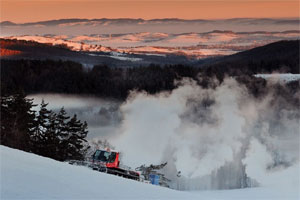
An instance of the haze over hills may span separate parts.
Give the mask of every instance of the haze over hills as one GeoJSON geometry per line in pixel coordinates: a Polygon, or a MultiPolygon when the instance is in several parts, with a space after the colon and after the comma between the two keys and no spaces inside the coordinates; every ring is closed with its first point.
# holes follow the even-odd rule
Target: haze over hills
{"type": "Polygon", "coordinates": [[[112,19],[103,18],[101,19],[82,19],[75,18],[71,19],[61,19],[17,24],[12,22],[6,21],[0,23],[1,31],[0,38],[34,41],[41,43],[49,43],[55,45],[64,45],[74,51],[105,52],[120,54],[119,53],[161,56],[172,55],[179,55],[194,59],[198,59],[216,56],[230,55],[235,53],[282,40],[296,40],[300,38],[300,32],[298,26],[299,22],[299,18],[244,18],[222,19],[213,20],[201,19],[188,20],[175,18],[157,19],[149,19],[151,20],[126,18],[112,19]]]}
{"type": "Polygon", "coordinates": [[[11,60],[27,59],[34,60],[44,60],[48,59],[53,60],[68,60],[80,63],[84,66],[92,67],[94,65],[106,65],[110,67],[131,67],[146,66],[151,64],[164,65],[170,65],[179,64],[200,67],[208,67],[212,68],[216,71],[225,72],[229,72],[233,70],[255,73],[260,73],[264,71],[271,72],[281,69],[286,73],[299,73],[299,40],[280,41],[266,45],[239,52],[232,55],[211,57],[206,59],[194,59],[181,55],[171,54],[162,56],[158,55],[154,55],[127,53],[120,53],[113,49],[106,49],[106,51],[97,51],[90,49],[76,51],[71,49],[67,46],[60,44],[47,43],[45,44],[32,41],[4,39],[0,39],[1,45],[1,58],[11,60]]]}
{"type": "Polygon", "coordinates": [[[190,58],[197,59],[218,56],[230,55],[235,53],[282,40],[296,40],[300,38],[300,31],[268,32],[264,31],[256,32],[210,31],[212,32],[199,33],[193,32],[177,34],[165,33],[155,32],[157,33],[146,32],[122,34],[113,34],[69,35],[55,35],[51,34],[39,35],[29,35],[2,37],[8,39],[13,39],[31,41],[55,45],[63,45],[74,51],[99,52],[107,52],[133,54],[146,55],[166,56],[167,55],[182,55],[190,58]]]}
{"type": "Polygon", "coordinates": [[[92,19],[68,18],[70,19],[65,19],[51,20],[34,22],[20,23],[19,24],[7,21],[1,22],[0,26],[4,24],[7,25],[23,25],[21,26],[39,25],[52,26],[64,24],[65,25],[69,24],[70,25],[76,25],[76,23],[83,24],[101,24],[105,25],[112,24],[155,24],[162,23],[166,24],[171,23],[210,23],[221,22],[247,24],[290,24],[290,25],[299,23],[299,18],[281,18],[283,19],[277,18],[242,18],[220,19],[213,20],[211,19],[193,19],[191,20],[187,19],[171,18],[149,19],[149,20],[138,18],[139,19],[129,18],[122,18],[110,19],[108,18],[92,19]]]}
{"type": "Polygon", "coordinates": [[[124,18],[116,19],[108,19],[104,18],[100,19],[78,19],[63,19],[35,22],[30,22],[21,24],[17,24],[12,22],[6,21],[0,23],[1,29],[1,36],[5,36],[31,34],[68,34],[73,34],[77,35],[82,34],[115,34],[141,32],[158,32],[178,34],[178,33],[195,32],[201,33],[216,30],[231,30],[236,32],[247,31],[275,31],[298,30],[299,18],[236,18],[230,19],[208,20],[203,19],[187,20],[174,18],[160,19],[153,19],[149,20],[124,18]]]}
{"type": "Polygon", "coordinates": [[[94,52],[87,51],[76,51],[71,49],[67,46],[62,44],[50,43],[40,43],[32,41],[4,39],[0,39],[1,45],[1,54],[0,58],[5,59],[17,60],[19,59],[42,60],[69,60],[80,63],[87,67],[91,67],[94,65],[106,65],[112,67],[137,67],[141,65],[146,66],[152,63],[157,64],[179,64],[177,63],[186,64],[191,64],[195,61],[189,59],[184,56],[168,55],[164,56],[152,55],[140,55],[136,54],[120,53],[106,49],[108,51],[101,51],[102,47],[98,45],[99,49],[95,48],[89,50],[98,50],[94,52]]]}

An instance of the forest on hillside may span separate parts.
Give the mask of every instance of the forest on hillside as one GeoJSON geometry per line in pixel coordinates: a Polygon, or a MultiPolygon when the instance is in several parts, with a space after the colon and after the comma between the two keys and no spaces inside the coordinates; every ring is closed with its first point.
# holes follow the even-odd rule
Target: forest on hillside
{"type": "Polygon", "coordinates": [[[27,98],[22,94],[8,95],[10,96],[1,95],[1,129],[0,140],[2,145],[22,150],[61,161],[76,159],[80,160],[84,159],[85,155],[90,147],[86,139],[88,132],[88,126],[86,122],[82,122],[78,119],[76,114],[71,117],[67,113],[63,107],[56,113],[46,107],[48,104],[42,101],[37,112],[34,108],[38,105],[33,104],[33,100],[27,98]]]}
{"type": "MultiPolygon", "coordinates": [[[[181,65],[168,65],[162,66],[153,64],[145,67],[125,68],[114,68],[104,65],[96,65],[92,68],[86,68],[80,64],[71,61],[35,60],[7,60],[1,59],[1,94],[6,95],[22,92],[25,94],[48,93],[56,93],[75,94],[92,95],[106,98],[125,99],[131,90],[144,91],[153,94],[163,91],[172,91],[176,86],[175,82],[187,78],[191,78],[204,88],[215,84],[215,79],[221,84],[225,76],[234,76],[240,83],[245,85],[252,93],[257,96],[264,93],[266,89],[266,80],[254,77],[253,74],[257,73],[259,66],[245,69],[241,68],[230,68],[226,65],[217,64],[210,67],[203,67],[203,68],[181,65]],[[252,71],[248,69],[256,69],[252,71]]],[[[299,87],[297,83],[292,82],[287,85],[292,91],[296,91],[299,87]]],[[[263,65],[270,66],[269,62],[259,63],[261,69],[264,69],[263,65]]],[[[271,70],[262,72],[271,73],[271,70]]],[[[274,63],[273,66],[281,66],[274,63]]]]}

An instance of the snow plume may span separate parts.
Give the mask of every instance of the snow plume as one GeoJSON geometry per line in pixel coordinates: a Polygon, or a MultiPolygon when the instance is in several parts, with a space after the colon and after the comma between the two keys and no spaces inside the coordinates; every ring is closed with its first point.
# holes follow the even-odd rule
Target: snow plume
{"type": "Polygon", "coordinates": [[[243,162],[246,166],[246,171],[247,175],[253,178],[258,181],[261,185],[266,186],[270,186],[291,187],[299,186],[299,162],[295,162],[295,164],[291,166],[285,167],[281,166],[271,167],[275,164],[273,158],[271,154],[267,149],[265,145],[264,145],[256,139],[251,139],[249,149],[247,150],[246,157],[243,162]]]}
{"type": "MultiPolygon", "coordinates": [[[[299,171],[295,174],[285,173],[286,170],[295,169],[299,161],[299,109],[295,106],[291,106],[282,98],[277,96],[270,90],[270,94],[258,99],[253,98],[244,87],[239,84],[232,78],[226,78],[222,84],[215,84],[218,86],[205,89],[197,85],[194,81],[186,79],[179,83],[177,88],[170,92],[163,92],[155,95],[151,95],[144,92],[132,92],[130,96],[120,109],[123,115],[123,119],[120,130],[120,135],[111,140],[112,144],[123,153],[123,162],[134,168],[143,164],[159,164],[167,161],[168,165],[163,169],[166,176],[172,180],[171,187],[182,190],[197,189],[227,189],[256,186],[257,184],[264,185],[269,185],[274,179],[267,175],[272,172],[272,177],[278,177],[282,174],[294,176],[299,186],[299,171]],[[181,171],[182,177],[176,177],[177,171],[181,171]]],[[[288,180],[292,177],[281,177],[288,180]]]]}

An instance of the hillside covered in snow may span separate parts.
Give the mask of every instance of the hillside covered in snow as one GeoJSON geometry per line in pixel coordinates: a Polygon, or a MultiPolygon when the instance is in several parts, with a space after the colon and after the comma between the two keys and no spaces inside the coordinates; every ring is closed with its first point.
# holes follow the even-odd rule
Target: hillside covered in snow
{"type": "Polygon", "coordinates": [[[55,45],[63,45],[74,51],[99,52],[106,52],[121,53],[155,55],[165,56],[170,54],[177,55],[184,55],[193,58],[204,58],[212,56],[229,55],[242,51],[265,45],[274,42],[282,40],[298,40],[300,36],[300,31],[268,32],[264,31],[258,32],[244,32],[222,31],[212,31],[203,33],[191,32],[177,34],[171,33],[166,33],[158,32],[154,33],[148,32],[143,32],[120,34],[108,34],[60,35],[44,34],[46,35],[11,35],[1,38],[31,41],[55,45]]]}
{"type": "Polygon", "coordinates": [[[234,190],[210,191],[195,191],[187,192],[177,191],[127,179],[106,174],[91,170],[85,167],[73,166],[68,164],[21,151],[2,146],[0,146],[1,160],[1,199],[116,199],[208,199],[299,199],[299,194],[298,185],[290,185],[288,184],[280,185],[280,178],[278,180],[280,187],[254,188],[234,190]]]}

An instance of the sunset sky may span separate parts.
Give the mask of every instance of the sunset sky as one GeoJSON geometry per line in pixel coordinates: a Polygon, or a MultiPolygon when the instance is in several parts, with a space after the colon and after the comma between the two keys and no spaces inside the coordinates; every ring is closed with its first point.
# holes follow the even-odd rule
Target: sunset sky
{"type": "Polygon", "coordinates": [[[150,1],[146,0],[133,1],[123,0],[52,0],[0,0],[1,4],[1,21],[12,21],[18,23],[30,22],[57,19],[66,18],[86,18],[90,19],[95,18],[142,18],[146,19],[161,18],[203,19],[241,18],[247,17],[262,18],[276,18],[299,17],[299,0],[290,1],[274,0],[270,1],[248,0],[224,0],[220,1],[212,0],[208,1],[202,0],[187,1],[181,0],[168,0],[162,1],[154,0],[150,1]]]}

